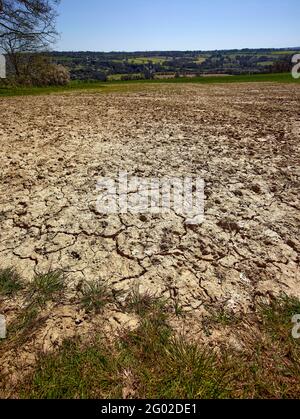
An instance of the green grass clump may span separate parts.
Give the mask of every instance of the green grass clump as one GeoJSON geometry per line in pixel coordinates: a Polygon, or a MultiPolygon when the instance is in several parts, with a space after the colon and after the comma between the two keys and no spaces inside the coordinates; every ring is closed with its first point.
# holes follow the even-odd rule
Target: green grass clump
{"type": "Polygon", "coordinates": [[[84,284],[82,292],[81,305],[85,310],[87,312],[95,312],[96,314],[101,313],[106,305],[114,302],[113,294],[108,288],[106,284],[101,281],[97,281],[93,282],[89,282],[84,284]]]}
{"type": "Polygon", "coordinates": [[[56,300],[60,297],[65,289],[65,276],[63,272],[56,270],[58,271],[49,272],[45,274],[37,274],[29,285],[28,288],[28,298],[30,302],[42,306],[51,301],[56,300]]]}
{"type": "Polygon", "coordinates": [[[232,313],[228,311],[227,311],[222,307],[214,311],[213,309],[211,312],[211,317],[208,319],[213,323],[219,324],[223,326],[230,326],[238,323],[239,319],[232,313]]]}
{"type": "Polygon", "coordinates": [[[13,323],[9,326],[8,333],[8,337],[7,341],[2,342],[8,346],[12,345],[16,345],[19,347],[25,344],[30,338],[40,327],[43,324],[44,320],[40,315],[39,309],[34,303],[24,309],[17,317],[13,323]]]}
{"type": "Polygon", "coordinates": [[[77,399],[108,398],[120,396],[120,379],[115,359],[112,355],[108,353],[101,341],[88,347],[84,347],[78,342],[73,342],[67,341],[63,346],[58,353],[47,356],[44,360],[42,359],[39,368],[34,375],[31,382],[28,383],[21,395],[25,398],[38,399],[77,399]]]}
{"type": "Polygon", "coordinates": [[[129,294],[126,299],[125,303],[126,311],[133,312],[138,315],[142,317],[152,312],[162,312],[166,309],[167,301],[164,299],[153,295],[150,291],[146,291],[143,293],[140,292],[140,287],[137,283],[131,290],[129,294]]]}
{"type": "Polygon", "coordinates": [[[1,269],[0,272],[0,294],[4,296],[10,296],[10,297],[14,295],[23,288],[23,286],[21,278],[17,271],[12,268],[8,268],[6,269],[1,269]]]}
{"type": "Polygon", "coordinates": [[[300,303],[299,299],[283,296],[273,300],[270,305],[263,305],[259,308],[258,319],[260,326],[258,335],[248,336],[246,341],[247,353],[241,354],[237,361],[240,365],[237,380],[236,394],[243,398],[278,399],[291,399],[300,397],[300,340],[294,339],[292,335],[292,317],[296,314],[300,314],[300,303]]]}
{"type": "Polygon", "coordinates": [[[196,344],[188,342],[184,337],[176,339],[164,313],[153,313],[143,321],[138,329],[125,335],[121,341],[123,358],[127,361],[127,368],[132,372],[137,384],[137,397],[147,399],[214,399],[226,397],[228,393],[227,384],[230,375],[227,366],[219,363],[215,354],[196,344]]]}
{"type": "Polygon", "coordinates": [[[180,339],[174,339],[170,341],[165,349],[166,354],[164,358],[160,358],[161,363],[160,368],[162,372],[161,379],[156,382],[151,391],[151,383],[149,387],[150,392],[149,396],[155,396],[158,390],[160,398],[174,399],[178,398],[183,399],[219,399],[229,397],[229,386],[231,375],[230,369],[225,362],[220,362],[212,350],[210,353],[206,348],[205,350],[196,344],[186,342],[183,338],[180,339]]]}
{"type": "Polygon", "coordinates": [[[24,284],[23,288],[24,305],[21,311],[17,315],[13,322],[8,326],[8,339],[3,343],[4,347],[11,345],[22,345],[28,341],[41,326],[46,319],[42,311],[47,303],[52,302],[57,303],[61,301],[65,287],[65,276],[63,272],[59,271],[49,271],[48,273],[35,275],[32,281],[27,286],[24,284]]]}
{"type": "Polygon", "coordinates": [[[300,314],[300,301],[296,298],[292,298],[282,295],[282,296],[272,301],[270,305],[262,305],[260,308],[264,325],[268,332],[275,336],[277,332],[281,333],[286,328],[290,329],[291,321],[292,317],[296,314],[300,314]]]}

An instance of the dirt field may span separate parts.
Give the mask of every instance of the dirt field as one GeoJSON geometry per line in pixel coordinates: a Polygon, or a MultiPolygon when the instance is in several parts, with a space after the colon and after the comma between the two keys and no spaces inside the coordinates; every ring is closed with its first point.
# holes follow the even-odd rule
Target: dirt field
{"type": "MultiPolygon", "coordinates": [[[[300,85],[244,84],[240,85],[198,85],[154,86],[143,92],[104,95],[92,94],[74,94],[0,99],[1,178],[0,229],[0,268],[15,267],[28,282],[36,272],[61,269],[67,273],[71,299],[84,281],[104,280],[112,289],[126,291],[138,282],[142,290],[171,298],[197,324],[211,306],[241,313],[253,310],[259,301],[281,292],[300,297],[299,276],[299,211],[300,85]],[[114,177],[120,169],[140,177],[182,176],[191,175],[202,177],[206,183],[205,221],[200,226],[187,226],[184,219],[174,213],[170,215],[101,215],[96,210],[97,191],[96,182],[100,176],[114,177]]],[[[48,347],[57,340],[59,332],[64,335],[81,313],[71,303],[49,318],[43,335],[48,347]]],[[[135,322],[130,317],[111,308],[106,317],[116,324],[135,322]]],[[[5,302],[5,314],[12,317],[18,301],[5,302]]]]}

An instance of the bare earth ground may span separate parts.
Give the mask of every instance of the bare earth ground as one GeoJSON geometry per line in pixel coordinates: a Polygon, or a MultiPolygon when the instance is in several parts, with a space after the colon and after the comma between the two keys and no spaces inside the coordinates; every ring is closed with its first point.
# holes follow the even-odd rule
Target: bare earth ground
{"type": "MultiPolygon", "coordinates": [[[[193,334],[202,333],[201,321],[211,308],[220,308],[239,313],[253,311],[259,301],[281,293],[300,297],[299,276],[299,210],[300,86],[273,84],[155,86],[143,92],[103,95],[89,93],[0,99],[1,178],[0,219],[0,268],[14,266],[29,282],[35,273],[61,268],[67,273],[70,296],[67,304],[52,309],[40,334],[40,348],[48,349],[77,329],[81,333],[90,329],[95,319],[87,319],[73,301],[83,281],[104,280],[111,288],[127,292],[138,282],[142,290],[169,297],[184,310],[193,334]],[[100,176],[115,177],[119,170],[126,170],[132,175],[142,177],[181,176],[192,175],[202,177],[206,183],[205,221],[199,226],[187,227],[184,219],[174,213],[170,215],[102,215],[96,212],[96,181],[100,176]]],[[[111,306],[103,315],[113,327],[134,324],[135,319],[111,306]]],[[[12,318],[21,305],[17,299],[2,303],[1,312],[12,318]]],[[[32,347],[28,343],[18,355],[24,360],[24,351],[31,357],[32,347]]],[[[5,354],[12,369],[12,354],[5,354]]]]}

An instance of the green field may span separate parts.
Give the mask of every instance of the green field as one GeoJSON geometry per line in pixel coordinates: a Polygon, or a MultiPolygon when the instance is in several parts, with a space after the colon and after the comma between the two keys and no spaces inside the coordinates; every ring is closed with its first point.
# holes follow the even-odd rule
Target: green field
{"type": "Polygon", "coordinates": [[[203,64],[206,60],[208,58],[201,56],[200,56],[193,62],[196,62],[198,64],[203,64]]]}
{"type": "MultiPolygon", "coordinates": [[[[299,54],[300,52],[299,50],[286,50],[282,51],[275,51],[271,52],[271,55],[288,55],[299,54]]],[[[267,55],[269,55],[268,53],[267,55]]]]}
{"type": "Polygon", "coordinates": [[[261,66],[271,66],[273,63],[273,61],[262,61],[264,62],[260,62],[256,65],[261,66]]]}
{"type": "Polygon", "coordinates": [[[122,74],[121,73],[119,74],[108,75],[107,77],[108,81],[121,81],[123,77],[141,77],[141,73],[122,74]]]}
{"type": "Polygon", "coordinates": [[[150,62],[151,62],[154,64],[162,64],[168,59],[165,57],[158,56],[156,57],[138,57],[131,59],[128,60],[129,63],[134,64],[146,64],[150,62]]]}
{"type": "Polygon", "coordinates": [[[99,83],[97,82],[71,82],[69,86],[59,87],[0,87],[0,97],[47,94],[65,92],[72,92],[88,90],[102,93],[119,92],[137,89],[142,85],[150,84],[175,83],[217,84],[218,83],[242,83],[261,82],[284,83],[291,83],[300,84],[300,79],[293,79],[290,73],[283,73],[279,74],[266,74],[250,75],[228,76],[207,77],[179,78],[147,80],[121,81],[112,81],[99,83]]]}

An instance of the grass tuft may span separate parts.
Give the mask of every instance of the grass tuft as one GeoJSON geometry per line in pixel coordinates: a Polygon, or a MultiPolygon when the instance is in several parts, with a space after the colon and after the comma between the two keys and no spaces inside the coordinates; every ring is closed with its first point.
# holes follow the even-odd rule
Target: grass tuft
{"type": "Polygon", "coordinates": [[[161,298],[154,295],[149,291],[142,293],[140,291],[140,287],[137,283],[132,289],[125,301],[126,309],[128,312],[132,312],[142,317],[143,317],[151,313],[160,312],[165,311],[167,303],[166,299],[161,298]]]}
{"type": "Polygon", "coordinates": [[[0,294],[6,296],[13,296],[19,291],[23,288],[23,286],[20,275],[17,272],[17,271],[12,268],[6,268],[8,269],[4,269],[0,270],[0,294]]]}
{"type": "Polygon", "coordinates": [[[101,313],[106,305],[114,302],[113,294],[108,288],[106,284],[101,281],[96,281],[94,282],[89,282],[84,284],[82,292],[81,305],[87,313],[94,312],[97,314],[101,313]]]}
{"type": "Polygon", "coordinates": [[[240,321],[239,320],[233,313],[226,310],[223,307],[216,310],[211,311],[211,316],[210,320],[214,323],[219,324],[225,326],[231,326],[238,323],[240,321]]]}
{"type": "Polygon", "coordinates": [[[47,302],[52,301],[61,297],[63,292],[65,289],[65,274],[61,271],[57,270],[52,272],[50,271],[45,274],[37,274],[33,280],[30,284],[28,288],[28,294],[30,301],[35,303],[43,307],[47,302]]]}
{"type": "MultiPolygon", "coordinates": [[[[214,352],[203,348],[196,344],[187,342],[184,338],[170,340],[165,350],[165,354],[164,364],[160,365],[163,372],[161,381],[156,383],[161,398],[176,399],[174,398],[187,399],[218,399],[228,397],[229,393],[228,386],[231,376],[231,371],[224,361],[220,363],[214,352]]],[[[153,396],[155,393],[155,388],[153,388],[153,396]]],[[[160,361],[163,362],[163,357],[160,361]]]]}
{"type": "Polygon", "coordinates": [[[247,353],[240,354],[239,358],[234,361],[233,365],[238,372],[236,382],[240,388],[236,387],[236,394],[240,394],[240,398],[283,399],[300,398],[300,340],[292,337],[292,317],[296,314],[300,314],[300,300],[284,295],[273,300],[270,305],[264,305],[260,307],[258,314],[258,320],[260,324],[258,335],[248,336],[247,349],[247,353]],[[239,368],[234,364],[239,361],[239,368]]]}
{"type": "Polygon", "coordinates": [[[40,366],[34,375],[32,382],[26,383],[20,397],[32,399],[83,399],[120,397],[120,380],[115,358],[105,350],[105,347],[100,342],[84,348],[78,341],[72,342],[66,341],[58,353],[49,355],[45,358],[41,357],[40,362],[40,366]]]}

